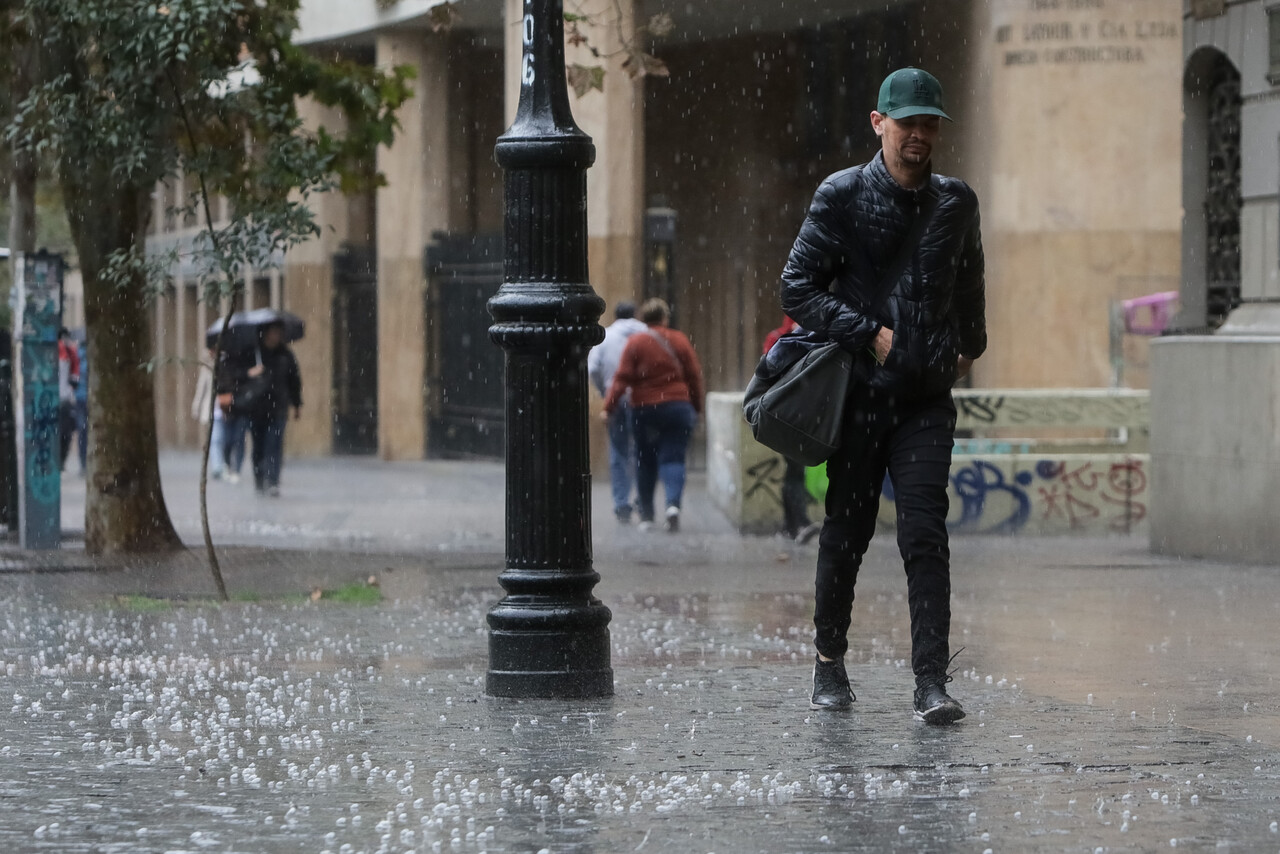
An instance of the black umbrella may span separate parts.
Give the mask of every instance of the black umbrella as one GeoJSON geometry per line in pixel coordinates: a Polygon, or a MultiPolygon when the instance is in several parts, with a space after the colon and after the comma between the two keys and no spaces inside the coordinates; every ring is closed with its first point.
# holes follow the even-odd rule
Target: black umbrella
{"type": "MultiPolygon", "coordinates": [[[[278,323],[283,325],[285,343],[303,339],[305,332],[305,322],[298,316],[290,312],[269,308],[260,308],[252,310],[237,312],[231,316],[224,348],[227,352],[249,349],[257,345],[260,332],[265,326],[278,323]]],[[[225,318],[220,317],[208,327],[206,334],[206,343],[210,349],[216,345],[225,318]]]]}

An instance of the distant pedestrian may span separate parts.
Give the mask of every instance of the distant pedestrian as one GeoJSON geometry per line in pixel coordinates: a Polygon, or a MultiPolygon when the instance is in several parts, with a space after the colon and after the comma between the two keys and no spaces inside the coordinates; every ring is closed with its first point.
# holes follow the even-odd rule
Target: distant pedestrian
{"type": "Polygon", "coordinates": [[[58,383],[59,405],[60,465],[64,470],[76,429],[75,408],[75,397],[76,389],[80,383],[80,362],[76,343],[71,337],[68,329],[63,327],[59,329],[58,348],[58,383]]]}
{"type": "MultiPolygon", "coordinates": [[[[633,512],[631,493],[636,467],[633,437],[633,419],[629,392],[620,398],[606,422],[609,444],[609,463],[614,513],[620,523],[629,523],[633,512]]],[[[590,381],[602,398],[607,396],[626,344],[633,334],[646,329],[646,325],[635,317],[635,304],[624,299],[615,305],[615,321],[606,328],[604,341],[592,349],[588,355],[587,364],[590,381]]]]}
{"type": "MultiPolygon", "coordinates": [[[[801,543],[807,543],[820,531],[821,525],[810,520],[808,510],[811,500],[806,483],[806,470],[803,464],[789,458],[784,458],[785,466],[781,494],[784,518],[784,531],[789,538],[801,543]]],[[[779,338],[793,332],[799,328],[795,321],[784,315],[783,323],[769,333],[764,340],[763,352],[767,354],[779,338]]]]}
{"type": "Polygon", "coordinates": [[[259,338],[258,363],[248,370],[248,378],[265,377],[265,392],[260,403],[249,416],[249,427],[252,438],[252,459],[255,487],[258,491],[274,497],[280,494],[279,484],[283,460],[285,431],[291,407],[296,418],[300,417],[302,403],[300,371],[295,356],[285,342],[283,321],[263,326],[259,338]]]}
{"type": "Polygon", "coordinates": [[[80,367],[80,379],[74,390],[74,399],[75,427],[77,439],[80,473],[83,477],[87,473],[88,425],[87,404],[89,380],[89,365],[87,355],[86,343],[82,341],[78,343],[77,350],[80,367]]]}
{"type": "Polygon", "coordinates": [[[841,446],[827,464],[829,483],[817,564],[812,707],[846,709],[854,700],[844,663],[857,573],[875,530],[881,488],[887,471],[895,490],[898,542],[907,577],[916,718],[930,724],[950,724],[966,715],[960,704],[947,694],[951,595],[947,492],[956,418],[951,389],[986,349],[984,266],[977,195],[960,180],[933,174],[931,159],[945,116],[940,83],[925,71],[906,67],[884,79],[870,121],[883,149],[868,163],[830,175],[817,190],[782,275],[782,309],[811,333],[836,342],[855,357],[855,377],[846,401],[841,446]]]}
{"type": "Polygon", "coordinates": [[[203,429],[209,424],[212,416],[212,429],[210,435],[208,469],[208,477],[215,480],[222,478],[226,465],[225,434],[225,414],[222,407],[212,401],[214,381],[213,370],[215,350],[209,349],[206,360],[201,360],[199,364],[196,388],[191,405],[191,416],[202,428],[200,439],[203,445],[203,429]]]}
{"type": "Polygon", "coordinates": [[[245,454],[245,441],[249,423],[248,416],[233,410],[234,395],[237,388],[248,379],[248,371],[258,362],[257,349],[245,352],[221,351],[214,370],[215,390],[217,397],[217,404],[222,416],[221,459],[224,465],[225,478],[228,483],[234,485],[239,483],[245,454]]]}
{"type": "Polygon", "coordinates": [[[245,416],[231,414],[224,408],[223,415],[222,455],[225,463],[225,478],[228,483],[234,485],[239,483],[246,453],[246,443],[249,430],[249,419],[245,416]]]}
{"type": "Polygon", "coordinates": [[[667,328],[671,310],[662,299],[650,299],[641,307],[641,319],[647,328],[630,336],[624,348],[604,405],[604,415],[606,419],[614,412],[625,395],[630,391],[637,456],[637,497],[641,528],[647,530],[653,526],[655,515],[654,499],[657,481],[661,479],[666,499],[665,522],[667,530],[674,533],[678,530],[686,475],[686,453],[698,416],[702,412],[704,387],[701,367],[693,347],[684,333],[667,328]]]}

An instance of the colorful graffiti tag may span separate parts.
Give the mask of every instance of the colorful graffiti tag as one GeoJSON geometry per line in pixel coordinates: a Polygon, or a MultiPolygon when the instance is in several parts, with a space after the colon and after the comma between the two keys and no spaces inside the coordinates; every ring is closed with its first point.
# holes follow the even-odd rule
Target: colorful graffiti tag
{"type": "MultiPolygon", "coordinates": [[[[1024,471],[1018,472],[1009,480],[1002,469],[988,462],[978,461],[953,471],[950,477],[953,513],[949,523],[953,530],[992,533],[1013,533],[1024,527],[1032,511],[1031,502],[1024,490],[1032,481],[1031,473],[1024,471]],[[960,515],[958,519],[954,518],[954,509],[958,506],[960,515]],[[988,506],[999,509],[988,513],[988,506]]],[[[886,477],[886,485],[891,492],[891,483],[886,477]]]]}
{"type": "MultiPolygon", "coordinates": [[[[952,532],[970,534],[1132,533],[1141,529],[1146,519],[1148,482],[1145,456],[1102,456],[1041,458],[1012,456],[987,459],[958,459],[951,468],[949,488],[950,508],[948,525],[952,532]]],[[[748,468],[746,497],[780,509],[783,465],[780,457],[769,457],[748,468]]],[[[893,483],[886,474],[880,516],[882,523],[892,524],[896,515],[893,483]]]]}
{"type": "MultiPolygon", "coordinates": [[[[1141,534],[1146,531],[1149,501],[1148,456],[1145,452],[1150,393],[1131,389],[1010,389],[989,391],[959,390],[954,394],[961,424],[979,435],[957,441],[949,474],[949,527],[957,533],[1047,535],[1141,534]],[[1023,426],[1043,431],[1070,426],[1081,438],[1013,439],[983,434],[988,429],[1007,432],[1023,426]]],[[[707,484],[712,500],[744,532],[773,533],[782,520],[781,495],[785,466],[782,458],[755,442],[741,415],[742,395],[736,392],[713,392],[708,395],[707,484]]],[[[881,525],[893,527],[896,515],[892,482],[885,481],[879,515],[881,525]]],[[[822,469],[811,469],[808,478],[824,479],[822,469]]],[[[821,493],[808,483],[811,494],[821,493]]]]}
{"type": "Polygon", "coordinates": [[[19,263],[19,273],[10,299],[13,306],[19,367],[15,373],[18,384],[17,397],[21,402],[17,418],[21,440],[19,447],[20,493],[19,497],[20,541],[23,548],[40,549],[58,548],[60,541],[60,446],[58,332],[61,321],[60,297],[62,282],[62,261],[57,255],[23,255],[19,263]]]}
{"type": "MultiPolygon", "coordinates": [[[[992,534],[1093,532],[1098,533],[1132,533],[1145,522],[1148,481],[1145,456],[1098,456],[1032,460],[1025,462],[1018,458],[957,460],[950,474],[951,511],[948,523],[954,532],[992,534]]],[[[893,520],[893,491],[890,479],[886,477],[881,520],[893,520]]]]}
{"type": "Polygon", "coordinates": [[[1107,465],[1090,462],[1077,463],[1045,460],[1036,464],[1038,502],[1042,519],[1058,521],[1073,529],[1104,526],[1109,532],[1131,533],[1135,525],[1146,518],[1147,510],[1145,502],[1147,477],[1142,460],[1131,458],[1107,465]]]}

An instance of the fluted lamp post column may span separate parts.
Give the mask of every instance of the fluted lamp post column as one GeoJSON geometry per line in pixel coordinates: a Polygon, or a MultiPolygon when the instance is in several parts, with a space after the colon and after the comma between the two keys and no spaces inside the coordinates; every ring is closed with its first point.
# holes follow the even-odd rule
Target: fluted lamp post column
{"type": "Polygon", "coordinates": [[[587,281],[586,172],[596,154],[590,138],[575,125],[570,109],[565,71],[562,0],[525,0],[520,101],[515,121],[497,142],[495,156],[505,173],[505,234],[504,283],[488,306],[494,322],[489,335],[506,353],[506,567],[498,579],[507,595],[489,611],[489,664],[485,692],[496,697],[587,698],[613,694],[608,610],[591,592],[600,578],[592,566],[586,353],[604,337],[598,320],[605,306],[587,281]]]}

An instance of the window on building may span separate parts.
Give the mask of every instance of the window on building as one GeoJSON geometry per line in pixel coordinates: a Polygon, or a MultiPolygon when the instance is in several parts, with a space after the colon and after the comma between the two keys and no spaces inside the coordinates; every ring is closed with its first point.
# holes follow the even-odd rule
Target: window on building
{"type": "Polygon", "coordinates": [[[1241,292],[1241,220],[1242,198],[1241,169],[1241,79],[1239,73],[1225,56],[1219,54],[1208,88],[1206,194],[1204,206],[1207,237],[1206,258],[1208,323],[1214,327],[1222,323],[1229,312],[1239,304],[1241,292]]]}
{"type": "Polygon", "coordinates": [[[1195,20],[1202,20],[1220,16],[1224,14],[1226,5],[1225,0],[1191,0],[1192,15],[1195,20]]]}
{"type": "Polygon", "coordinates": [[[1268,22],[1269,56],[1269,68],[1267,76],[1268,82],[1274,86],[1280,84],[1280,4],[1270,6],[1267,10],[1268,22]]]}

